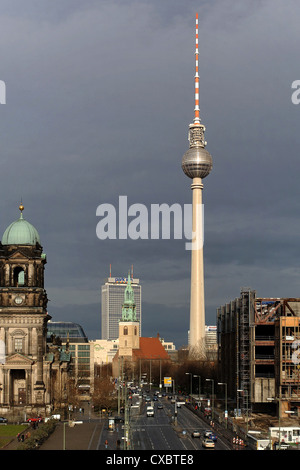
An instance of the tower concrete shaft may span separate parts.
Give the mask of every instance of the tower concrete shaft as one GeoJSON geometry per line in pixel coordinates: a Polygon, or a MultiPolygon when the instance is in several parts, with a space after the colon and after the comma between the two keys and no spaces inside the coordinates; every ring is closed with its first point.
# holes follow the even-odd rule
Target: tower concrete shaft
{"type": "Polygon", "coordinates": [[[203,251],[203,217],[202,194],[203,186],[201,178],[193,178],[193,182],[191,186],[192,192],[192,204],[193,208],[192,217],[192,227],[193,233],[191,257],[191,280],[190,303],[190,334],[189,343],[191,349],[196,348],[200,353],[203,349],[205,337],[205,311],[204,288],[204,274],[203,251]]]}

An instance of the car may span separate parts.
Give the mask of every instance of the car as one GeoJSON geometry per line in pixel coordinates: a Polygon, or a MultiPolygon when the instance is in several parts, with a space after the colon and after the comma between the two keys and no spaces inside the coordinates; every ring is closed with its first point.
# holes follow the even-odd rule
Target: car
{"type": "Polygon", "coordinates": [[[124,418],[120,416],[115,416],[114,420],[116,424],[117,423],[124,423],[124,418]]]}
{"type": "Polygon", "coordinates": [[[193,438],[200,438],[201,436],[201,435],[200,431],[196,430],[194,430],[191,435],[193,438]]]}
{"type": "Polygon", "coordinates": [[[213,440],[208,438],[207,438],[202,441],[202,446],[206,448],[214,448],[215,446],[215,444],[213,440]]]}
{"type": "Polygon", "coordinates": [[[7,418],[4,417],[0,417],[0,423],[7,423],[8,422],[7,418]]]}
{"type": "Polygon", "coordinates": [[[217,437],[216,434],[214,434],[211,430],[208,430],[204,431],[204,437],[207,438],[208,438],[214,441],[214,442],[217,441],[217,437]]]}
{"type": "Polygon", "coordinates": [[[42,417],[31,417],[33,418],[28,418],[27,421],[28,423],[37,422],[41,422],[43,421],[42,417]]]}
{"type": "Polygon", "coordinates": [[[157,407],[159,409],[163,409],[163,406],[160,402],[157,407]]]}
{"type": "Polygon", "coordinates": [[[176,404],[177,408],[181,408],[181,403],[177,402],[176,404]]]}

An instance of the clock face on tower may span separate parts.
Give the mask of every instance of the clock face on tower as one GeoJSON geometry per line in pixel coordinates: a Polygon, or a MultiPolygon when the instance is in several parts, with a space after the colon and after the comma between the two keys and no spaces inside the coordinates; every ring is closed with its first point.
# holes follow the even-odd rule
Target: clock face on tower
{"type": "Polygon", "coordinates": [[[16,296],[14,300],[15,304],[19,305],[23,303],[23,298],[19,296],[16,296]]]}

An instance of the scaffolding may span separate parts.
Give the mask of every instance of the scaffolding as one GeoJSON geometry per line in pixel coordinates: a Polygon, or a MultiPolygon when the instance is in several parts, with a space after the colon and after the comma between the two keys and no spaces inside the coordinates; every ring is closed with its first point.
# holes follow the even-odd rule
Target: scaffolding
{"type": "Polygon", "coordinates": [[[239,360],[240,390],[243,390],[239,401],[241,410],[244,413],[248,412],[251,405],[251,335],[251,329],[250,325],[251,317],[251,309],[253,306],[253,293],[250,288],[241,288],[241,302],[239,320],[240,320],[239,337],[239,360]]]}

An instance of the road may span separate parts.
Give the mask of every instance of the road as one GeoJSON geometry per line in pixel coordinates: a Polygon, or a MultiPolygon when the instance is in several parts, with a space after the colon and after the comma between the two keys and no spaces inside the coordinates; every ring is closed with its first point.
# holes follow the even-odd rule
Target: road
{"type": "MultiPolygon", "coordinates": [[[[150,404],[140,400],[140,405],[136,405],[136,401],[133,400],[133,406],[131,407],[130,426],[130,449],[139,450],[153,450],[176,451],[197,450],[212,451],[212,449],[203,448],[202,443],[203,434],[205,430],[211,429],[208,423],[205,422],[184,405],[177,409],[177,423],[174,418],[175,406],[176,405],[165,397],[153,402],[155,412],[153,417],[146,417],[146,406],[150,404]],[[201,438],[192,438],[191,433],[195,430],[199,430],[201,434],[201,438]],[[158,405],[162,405],[164,407],[160,410],[158,405]]],[[[124,438],[124,425],[119,425],[117,430],[113,431],[103,430],[102,439],[108,439],[110,449],[116,448],[115,444],[118,439],[123,449],[124,438]]],[[[228,443],[219,435],[215,446],[215,450],[230,450],[228,443]]]]}

